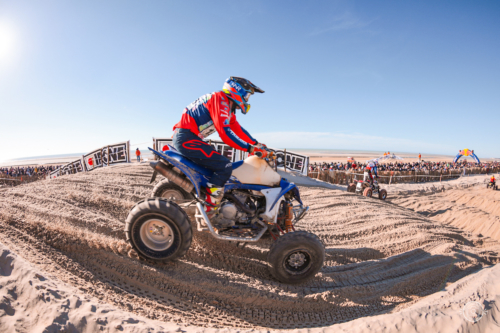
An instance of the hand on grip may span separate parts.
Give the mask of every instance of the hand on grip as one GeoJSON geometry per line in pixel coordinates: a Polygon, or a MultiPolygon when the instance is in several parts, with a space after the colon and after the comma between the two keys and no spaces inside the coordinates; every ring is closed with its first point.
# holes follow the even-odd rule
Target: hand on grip
{"type": "MultiPolygon", "coordinates": [[[[258,157],[263,159],[267,157],[269,154],[267,150],[265,149],[260,148],[257,146],[250,146],[249,151],[249,155],[254,155],[258,157]]],[[[272,154],[271,155],[272,157],[272,154]]]]}

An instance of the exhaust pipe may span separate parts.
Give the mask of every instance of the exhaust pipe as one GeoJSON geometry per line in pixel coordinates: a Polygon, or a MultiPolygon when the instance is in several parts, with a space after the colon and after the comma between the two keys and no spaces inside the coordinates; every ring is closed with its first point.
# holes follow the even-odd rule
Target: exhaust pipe
{"type": "Polygon", "coordinates": [[[194,186],[188,178],[181,174],[173,170],[172,167],[167,166],[163,161],[155,162],[150,162],[150,166],[157,172],[158,172],[171,181],[185,190],[189,193],[194,189],[194,186]]]}

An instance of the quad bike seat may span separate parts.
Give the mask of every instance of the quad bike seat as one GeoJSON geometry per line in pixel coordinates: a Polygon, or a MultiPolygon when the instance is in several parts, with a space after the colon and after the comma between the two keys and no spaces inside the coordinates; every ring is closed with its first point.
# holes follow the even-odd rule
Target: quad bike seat
{"type": "MultiPolygon", "coordinates": [[[[168,144],[169,150],[162,151],[164,152],[162,153],[173,159],[185,165],[191,169],[205,176],[210,177],[214,172],[194,162],[180,154],[173,146],[169,145],[168,144]]],[[[233,170],[239,168],[243,163],[243,161],[239,161],[232,163],[233,170]]]]}

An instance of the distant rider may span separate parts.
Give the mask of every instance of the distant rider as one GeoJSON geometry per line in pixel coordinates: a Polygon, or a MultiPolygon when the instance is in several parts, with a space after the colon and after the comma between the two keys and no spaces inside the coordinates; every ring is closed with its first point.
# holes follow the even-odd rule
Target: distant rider
{"type": "Polygon", "coordinates": [[[232,164],[229,159],[219,153],[210,145],[204,141],[207,137],[217,131],[223,142],[236,149],[263,157],[267,155],[264,144],[259,144],[236,120],[236,109],[240,109],[244,115],[250,110],[249,97],[256,92],[263,93],[265,92],[248,80],[238,77],[231,77],[225,81],[221,91],[204,95],[186,107],[179,123],[174,126],[173,145],[181,155],[214,172],[209,181],[207,191],[210,195],[207,198],[207,202],[217,204],[222,198],[224,193],[223,188],[232,173],[232,164]]]}
{"type": "Polygon", "coordinates": [[[364,181],[370,180],[370,185],[373,186],[373,179],[374,181],[373,173],[377,179],[378,177],[378,172],[377,174],[378,165],[378,161],[376,160],[372,160],[374,161],[369,161],[364,171],[364,181]]]}
{"type": "Polygon", "coordinates": [[[492,175],[490,181],[491,185],[495,186],[496,184],[495,183],[496,179],[495,179],[494,175],[492,175]]]}

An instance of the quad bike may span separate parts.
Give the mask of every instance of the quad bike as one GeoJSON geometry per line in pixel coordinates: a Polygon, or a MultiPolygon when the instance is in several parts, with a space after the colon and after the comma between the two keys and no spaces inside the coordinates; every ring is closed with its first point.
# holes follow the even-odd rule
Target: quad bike
{"type": "Polygon", "coordinates": [[[494,190],[498,190],[498,184],[497,186],[495,182],[491,182],[491,181],[487,184],[487,188],[492,188],[494,190]]]}
{"type": "Polygon", "coordinates": [[[166,178],[159,182],[153,190],[153,197],[138,202],[131,210],[127,218],[125,230],[127,240],[142,259],[159,262],[170,261],[185,255],[191,245],[192,237],[192,227],[186,211],[194,206],[196,226],[198,231],[208,232],[216,239],[235,242],[240,247],[259,241],[264,234],[269,233],[273,240],[267,258],[270,265],[270,272],[280,282],[292,284],[299,283],[315,276],[322,267],[325,257],[324,247],[317,235],[304,231],[296,231],[294,225],[305,216],[309,208],[303,206],[297,186],[281,177],[271,166],[272,160],[251,156],[242,161],[232,163],[233,171],[231,177],[224,187],[224,196],[217,208],[205,200],[207,181],[213,172],[182,156],[170,145],[168,150],[161,152],[148,148],[160,159],[149,164],[154,169],[151,184],[159,173],[166,178]]]}
{"type": "Polygon", "coordinates": [[[373,185],[370,185],[370,182],[361,180],[354,180],[354,183],[349,184],[347,191],[352,193],[361,194],[367,197],[371,197],[375,194],[378,194],[379,199],[384,200],[387,198],[387,192],[385,189],[381,189],[377,181],[375,180],[373,181],[373,185]]]}

